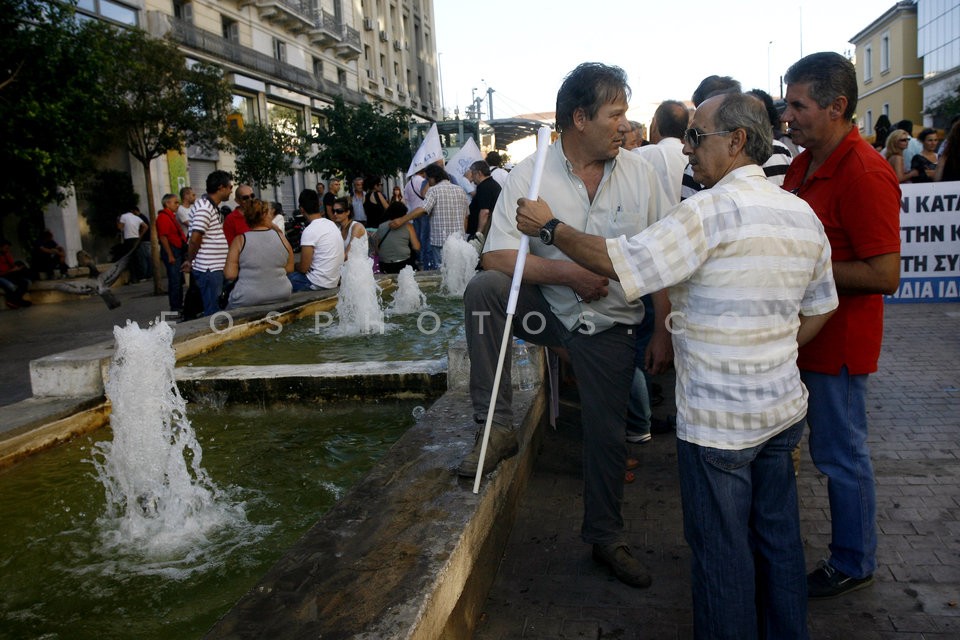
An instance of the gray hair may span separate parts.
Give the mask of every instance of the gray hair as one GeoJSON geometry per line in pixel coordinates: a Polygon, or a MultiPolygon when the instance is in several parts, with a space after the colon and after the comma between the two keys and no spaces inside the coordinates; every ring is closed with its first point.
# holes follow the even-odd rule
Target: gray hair
{"type": "Polygon", "coordinates": [[[772,132],[765,106],[762,101],[753,96],[740,93],[731,93],[723,95],[723,101],[718,107],[714,115],[714,125],[719,130],[733,131],[739,128],[745,129],[747,135],[744,150],[745,154],[761,166],[768,160],[772,153],[772,132]]]}
{"type": "Polygon", "coordinates": [[[858,101],[858,91],[855,67],[847,58],[835,52],[818,52],[807,56],[793,64],[786,72],[784,80],[788,85],[809,83],[809,95],[824,110],[839,97],[843,96],[847,98],[847,106],[843,115],[845,120],[852,121],[858,101]]]}

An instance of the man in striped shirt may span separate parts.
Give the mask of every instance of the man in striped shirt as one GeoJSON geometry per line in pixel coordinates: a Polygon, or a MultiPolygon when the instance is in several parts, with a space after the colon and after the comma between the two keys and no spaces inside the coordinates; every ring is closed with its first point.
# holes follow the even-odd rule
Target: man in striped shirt
{"type": "Polygon", "coordinates": [[[223,271],[228,250],[228,246],[223,230],[219,207],[224,202],[230,199],[233,190],[232,175],[226,171],[218,170],[208,175],[206,182],[206,193],[198,198],[191,209],[191,223],[187,257],[182,268],[184,272],[189,272],[200,290],[203,303],[203,316],[210,316],[219,310],[218,300],[223,286],[223,271]]]}
{"type": "MultiPolygon", "coordinates": [[[[839,304],[831,270],[830,249],[823,227],[808,204],[766,180],[761,166],[771,151],[772,132],[763,105],[752,96],[732,92],[705,100],[696,112],[683,146],[698,182],[708,187],[673,209],[666,217],[638,235],[608,239],[589,235],[561,222],[553,228],[556,246],[582,266],[619,281],[628,300],[669,287],[677,380],[677,436],[685,535],[691,549],[695,637],[806,639],[806,573],[791,452],[801,438],[808,397],[797,366],[798,347],[812,338],[839,304]]],[[[546,203],[521,199],[517,219],[520,232],[533,235],[552,220],[546,203]]]]}

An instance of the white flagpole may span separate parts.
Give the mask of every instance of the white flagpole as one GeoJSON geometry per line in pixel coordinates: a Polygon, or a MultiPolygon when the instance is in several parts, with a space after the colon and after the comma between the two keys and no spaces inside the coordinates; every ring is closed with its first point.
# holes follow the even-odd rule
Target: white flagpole
{"type": "MultiPolygon", "coordinates": [[[[523,274],[529,243],[529,237],[522,234],[509,295],[506,319],[492,391],[483,433],[479,460],[473,490],[474,495],[478,493],[483,470],[483,466],[505,359],[506,349],[510,348],[512,325],[523,274]]],[[[536,152],[533,173],[527,194],[527,199],[534,200],[538,198],[540,184],[550,140],[550,128],[544,124],[538,131],[536,152]]]]}

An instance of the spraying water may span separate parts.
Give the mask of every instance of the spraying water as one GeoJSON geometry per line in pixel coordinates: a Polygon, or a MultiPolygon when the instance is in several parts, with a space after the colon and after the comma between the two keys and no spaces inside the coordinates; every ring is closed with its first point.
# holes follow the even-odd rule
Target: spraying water
{"type": "Polygon", "coordinates": [[[186,414],[185,403],[174,382],[175,355],[172,346],[173,329],[164,322],[143,330],[133,321],[123,327],[115,327],[116,350],[111,363],[105,389],[112,405],[110,421],[114,440],[98,443],[93,450],[93,463],[106,493],[106,512],[98,520],[102,548],[116,557],[136,556],[139,569],[177,577],[210,563],[222,546],[235,547],[250,543],[230,534],[224,541],[223,531],[235,532],[242,538],[251,534],[258,535],[248,524],[242,502],[232,505],[230,493],[219,489],[201,465],[203,452],[186,414]]]}
{"type": "Polygon", "coordinates": [[[338,297],[337,310],[340,324],[331,335],[342,336],[363,335],[383,332],[385,328],[381,299],[381,289],[375,278],[373,270],[373,260],[368,256],[368,239],[364,236],[351,241],[348,257],[341,270],[341,282],[338,297]]]}
{"type": "Polygon", "coordinates": [[[426,296],[421,290],[416,280],[413,268],[408,265],[399,272],[397,282],[397,288],[394,294],[392,304],[386,311],[392,315],[408,314],[418,312],[426,306],[426,296]]]}
{"type": "Polygon", "coordinates": [[[449,236],[444,242],[442,250],[442,262],[441,266],[442,282],[441,288],[448,295],[452,297],[462,297],[467,284],[475,274],[479,260],[479,256],[476,249],[464,239],[463,234],[458,232],[449,236]]]}

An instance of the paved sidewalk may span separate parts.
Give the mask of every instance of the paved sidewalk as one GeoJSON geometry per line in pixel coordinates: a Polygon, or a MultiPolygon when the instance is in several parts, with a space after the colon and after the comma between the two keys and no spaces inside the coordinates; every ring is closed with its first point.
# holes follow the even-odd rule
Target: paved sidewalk
{"type": "MultiPolygon", "coordinates": [[[[879,372],[871,377],[868,403],[872,453],[878,485],[879,565],[874,586],[834,600],[809,603],[810,634],[813,640],[954,640],[960,637],[960,344],[960,304],[927,304],[923,305],[888,305],[884,345],[879,372]]],[[[635,483],[626,486],[625,516],[631,543],[652,569],[655,583],[648,590],[635,590],[620,583],[591,561],[589,547],[579,541],[582,500],[579,426],[575,408],[561,407],[561,423],[556,433],[549,430],[475,636],[477,640],[556,639],[570,638],[648,640],[692,638],[688,551],[683,537],[674,438],[656,435],[651,443],[633,448],[641,463],[635,483]]],[[[825,478],[816,471],[805,451],[799,481],[802,526],[809,569],[828,553],[829,525],[825,478]]]]}
{"type": "Polygon", "coordinates": [[[31,397],[29,366],[31,360],[113,339],[113,326],[123,326],[129,318],[144,326],[168,308],[167,295],[153,295],[153,281],[117,286],[112,290],[122,305],[111,311],[99,296],[77,297],[71,300],[48,304],[36,304],[28,308],[0,311],[0,381],[0,406],[8,405],[31,397]]]}

